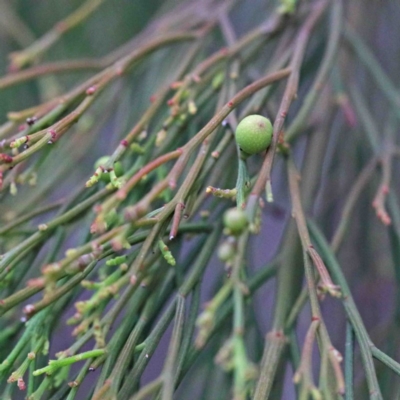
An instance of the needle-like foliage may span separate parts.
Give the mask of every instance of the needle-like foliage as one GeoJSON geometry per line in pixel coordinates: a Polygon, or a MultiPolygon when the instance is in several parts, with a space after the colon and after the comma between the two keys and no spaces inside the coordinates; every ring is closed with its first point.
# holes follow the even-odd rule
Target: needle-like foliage
{"type": "MultiPolygon", "coordinates": [[[[67,1],[0,0],[0,398],[38,400],[245,399],[397,399],[400,395],[398,336],[400,332],[400,209],[398,184],[400,108],[399,68],[400,58],[400,7],[396,1],[334,0],[204,0],[134,1],[104,0],[67,1]],[[254,113],[270,119],[274,128],[270,145],[258,154],[246,154],[235,142],[235,130],[241,119],[254,113]]],[[[253,148],[254,139],[241,138],[253,148]]]]}

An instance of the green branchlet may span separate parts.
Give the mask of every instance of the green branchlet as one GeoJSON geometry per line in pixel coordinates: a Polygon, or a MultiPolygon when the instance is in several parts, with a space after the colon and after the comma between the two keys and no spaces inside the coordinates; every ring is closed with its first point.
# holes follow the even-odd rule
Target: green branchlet
{"type": "Polygon", "coordinates": [[[50,375],[59,369],[65,367],[70,366],[70,365],[83,360],[88,359],[94,358],[102,356],[106,354],[106,349],[96,349],[85,352],[69,357],[63,358],[56,360],[50,360],[48,366],[34,371],[32,375],[37,376],[44,374],[50,375]]]}

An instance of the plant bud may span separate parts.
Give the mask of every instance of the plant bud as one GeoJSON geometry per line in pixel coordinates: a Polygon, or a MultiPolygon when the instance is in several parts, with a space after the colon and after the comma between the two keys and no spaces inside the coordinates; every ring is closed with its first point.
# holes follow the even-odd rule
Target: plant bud
{"type": "Polygon", "coordinates": [[[247,228],[248,222],[245,214],[243,210],[236,208],[231,208],[226,211],[223,218],[225,228],[233,235],[239,235],[247,228]]]}

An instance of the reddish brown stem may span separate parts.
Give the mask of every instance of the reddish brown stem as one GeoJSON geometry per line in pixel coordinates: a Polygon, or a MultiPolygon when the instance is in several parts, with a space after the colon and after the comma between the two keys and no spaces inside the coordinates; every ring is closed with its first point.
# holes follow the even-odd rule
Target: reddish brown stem
{"type": "Polygon", "coordinates": [[[61,61],[38,65],[25,70],[20,71],[6,75],[0,79],[0,89],[2,89],[45,75],[65,73],[82,70],[97,70],[105,67],[101,60],[82,59],[82,60],[61,61]]]}
{"type": "Polygon", "coordinates": [[[303,382],[303,387],[307,389],[304,390],[317,390],[316,386],[315,386],[312,374],[312,359],[313,347],[317,331],[321,320],[317,319],[312,321],[310,326],[307,332],[301,356],[300,364],[294,376],[293,381],[297,383],[303,382]]]}
{"type": "MultiPolygon", "coordinates": [[[[332,281],[325,265],[322,259],[313,247],[308,230],[306,220],[301,202],[299,186],[298,182],[300,178],[299,174],[292,160],[288,160],[288,165],[289,185],[292,204],[292,214],[295,219],[300,238],[304,252],[312,259],[321,279],[321,288],[334,296],[340,296],[340,291],[338,286],[334,285],[332,281]]],[[[314,285],[314,278],[307,276],[307,279],[311,279],[314,285]]]]}
{"type": "Polygon", "coordinates": [[[179,157],[182,153],[182,149],[180,148],[176,150],[168,153],[157,158],[142,168],[126,182],[121,189],[120,188],[116,194],[116,197],[121,200],[125,198],[129,192],[143,177],[155,169],[169,161],[179,157]]]}
{"type": "Polygon", "coordinates": [[[174,185],[185,166],[190,155],[194,149],[208,137],[237,106],[253,94],[265,87],[286,77],[290,74],[291,70],[290,68],[286,68],[270,74],[252,83],[241,90],[227,103],[217,113],[197,134],[182,147],[183,153],[182,157],[178,160],[170,174],[170,185],[174,185]]]}
{"type": "Polygon", "coordinates": [[[361,193],[371,178],[375,170],[378,161],[374,157],[364,168],[357,179],[352,187],[348,196],[341,216],[339,225],[336,229],[331,242],[331,247],[333,252],[337,253],[343,241],[350,218],[350,216],[361,193]]]}
{"type": "MultiPolygon", "coordinates": [[[[142,168],[134,175],[112,196],[111,196],[101,208],[99,214],[96,218],[91,227],[92,232],[101,232],[105,230],[104,221],[104,215],[114,207],[116,207],[120,202],[124,200],[133,187],[138,184],[143,177],[155,169],[169,161],[179,157],[182,153],[181,148],[161,156],[152,161],[144,167],[142,168]]],[[[143,203],[144,199],[150,197],[151,201],[161,193],[167,186],[166,180],[163,180],[152,189],[139,203],[132,207],[128,208],[126,215],[128,221],[135,221],[144,215],[147,208],[147,203],[143,203]],[[133,207],[135,211],[132,210],[133,207]]]]}
{"type": "Polygon", "coordinates": [[[385,201],[387,196],[389,192],[392,170],[392,154],[390,151],[386,151],[382,158],[381,162],[382,166],[382,180],[372,204],[376,211],[376,214],[381,221],[385,225],[391,225],[391,219],[386,209],[385,205],[385,201]]]}
{"type": "Polygon", "coordinates": [[[302,63],[306,48],[308,42],[312,31],[326,7],[328,3],[324,1],[317,4],[300,31],[295,46],[295,50],[290,65],[291,71],[282,100],[273,127],[273,138],[272,143],[268,150],[258,177],[248,200],[247,209],[248,215],[252,221],[255,216],[255,211],[258,203],[258,199],[265,188],[267,188],[267,200],[272,202],[271,183],[271,173],[273,162],[280,136],[290,105],[297,95],[299,76],[302,63]]]}
{"type": "Polygon", "coordinates": [[[185,208],[185,205],[181,202],[180,202],[176,205],[174,215],[172,222],[171,230],[170,231],[169,240],[173,240],[176,236],[178,231],[180,222],[182,217],[182,212],[185,208]]]}

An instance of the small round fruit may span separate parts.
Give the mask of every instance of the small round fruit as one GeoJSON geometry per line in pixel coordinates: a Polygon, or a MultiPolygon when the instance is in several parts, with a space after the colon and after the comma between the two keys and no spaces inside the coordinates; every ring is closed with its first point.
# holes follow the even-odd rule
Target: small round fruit
{"type": "Polygon", "coordinates": [[[229,241],[224,241],[218,248],[218,257],[221,261],[226,263],[233,259],[233,258],[235,254],[235,249],[233,244],[229,241]]]}
{"type": "Polygon", "coordinates": [[[231,208],[226,211],[223,217],[224,225],[229,231],[233,235],[239,235],[246,229],[248,222],[245,214],[243,210],[236,208],[231,208]]]}
{"type": "Polygon", "coordinates": [[[242,120],[237,126],[235,134],[235,138],[238,145],[242,151],[249,155],[259,153],[267,149],[270,144],[272,139],[273,128],[269,119],[260,115],[249,115],[242,120]]]}

